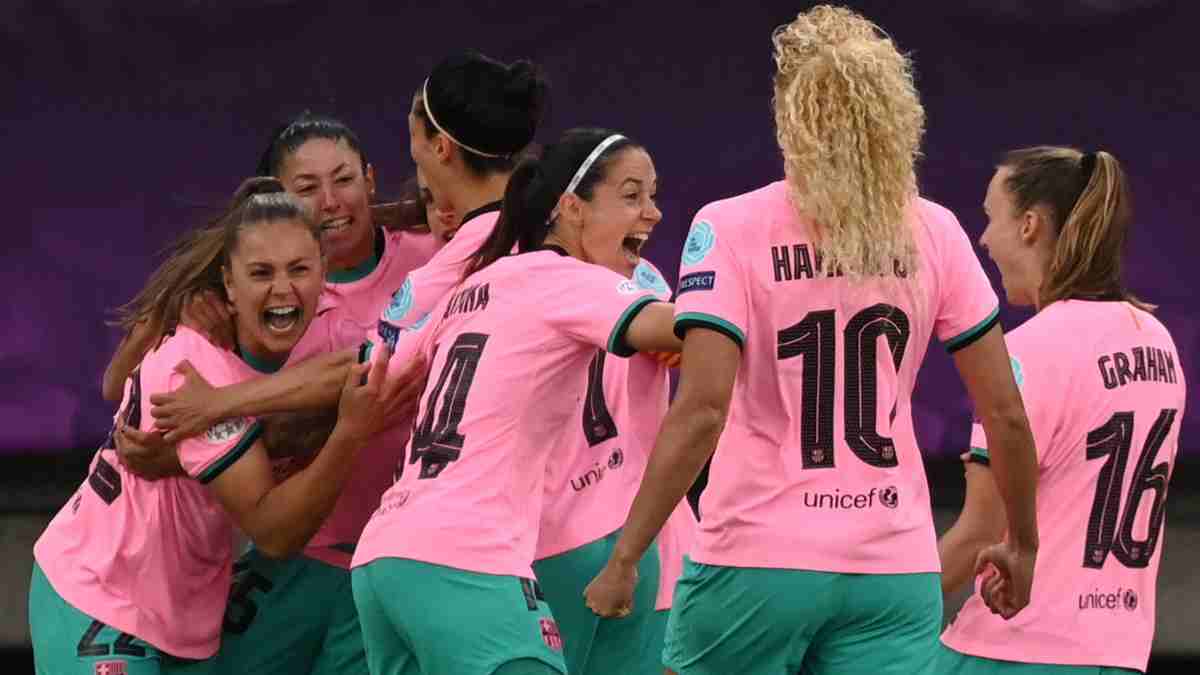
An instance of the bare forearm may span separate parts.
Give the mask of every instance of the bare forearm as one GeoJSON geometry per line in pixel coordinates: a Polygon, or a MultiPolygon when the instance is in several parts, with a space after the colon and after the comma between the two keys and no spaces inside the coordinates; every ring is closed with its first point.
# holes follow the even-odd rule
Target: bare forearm
{"type": "Polygon", "coordinates": [[[989,443],[992,473],[1004,503],[1011,545],[1020,550],[1036,552],[1039,542],[1036,519],[1036,495],[1038,480],[1038,469],[1034,440],[1022,409],[982,420],[989,443]]]}
{"type": "Polygon", "coordinates": [[[309,466],[295,474],[266,493],[258,504],[252,517],[252,526],[247,528],[256,545],[270,557],[285,557],[300,551],[317,531],[333,509],[349,474],[362,440],[347,435],[335,428],[328,441],[309,466]]]}
{"type": "Polygon", "coordinates": [[[971,528],[960,519],[938,540],[938,550],[942,571],[941,581],[943,594],[954,593],[972,578],[976,560],[980,551],[986,546],[996,542],[971,531],[971,528]]]}
{"type": "Polygon", "coordinates": [[[287,412],[327,408],[337,405],[348,368],[357,361],[356,351],[348,349],[312,358],[295,366],[286,368],[271,376],[255,378],[221,389],[222,417],[247,416],[260,416],[287,412]]]}
{"type": "Polygon", "coordinates": [[[665,418],[640,487],[613,555],[615,561],[625,564],[636,564],[658,534],[676,506],[684,497],[715,448],[724,425],[725,411],[700,408],[681,402],[671,408],[665,418]]]}

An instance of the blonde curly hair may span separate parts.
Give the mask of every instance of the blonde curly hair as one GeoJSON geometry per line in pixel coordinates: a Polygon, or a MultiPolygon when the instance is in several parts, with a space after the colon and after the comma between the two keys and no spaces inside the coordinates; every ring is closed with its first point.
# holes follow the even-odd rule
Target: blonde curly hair
{"type": "Polygon", "coordinates": [[[775,30],[772,37],[777,70],[774,80],[774,106],[777,140],[784,156],[785,173],[797,209],[816,223],[817,248],[821,251],[824,269],[840,269],[849,277],[886,277],[915,272],[915,244],[904,215],[917,192],[915,168],[926,117],[914,84],[911,62],[875,24],[846,8],[821,5],[799,14],[794,21],[775,30]]]}

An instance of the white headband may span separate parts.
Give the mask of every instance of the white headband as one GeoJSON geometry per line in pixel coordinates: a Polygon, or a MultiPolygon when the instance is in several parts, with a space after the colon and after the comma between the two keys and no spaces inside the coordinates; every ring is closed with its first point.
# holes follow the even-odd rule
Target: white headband
{"type": "MultiPolygon", "coordinates": [[[[612,145],[625,137],[620,134],[612,134],[599,143],[585,159],[575,173],[565,189],[563,194],[573,194],[575,190],[595,161],[612,145]]],[[[551,212],[549,220],[552,222],[558,214],[559,210],[557,206],[551,212]]]]}
{"type": "Polygon", "coordinates": [[[484,157],[495,158],[507,157],[510,155],[504,154],[497,154],[485,152],[465,144],[460,141],[451,134],[440,125],[434,116],[431,109],[427,91],[428,77],[423,84],[422,93],[422,102],[426,115],[435,128],[455,143],[465,149],[473,153],[484,157]]]}

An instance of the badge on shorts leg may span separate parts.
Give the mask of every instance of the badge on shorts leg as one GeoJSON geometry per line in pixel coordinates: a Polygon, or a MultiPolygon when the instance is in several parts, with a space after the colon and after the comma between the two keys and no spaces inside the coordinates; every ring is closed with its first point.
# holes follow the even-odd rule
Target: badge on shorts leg
{"type": "Polygon", "coordinates": [[[541,618],[539,620],[542,637],[547,646],[556,651],[563,651],[563,642],[557,624],[553,619],[541,618]]]}
{"type": "Polygon", "coordinates": [[[127,675],[127,663],[123,660],[108,660],[94,663],[94,675],[127,675]]]}

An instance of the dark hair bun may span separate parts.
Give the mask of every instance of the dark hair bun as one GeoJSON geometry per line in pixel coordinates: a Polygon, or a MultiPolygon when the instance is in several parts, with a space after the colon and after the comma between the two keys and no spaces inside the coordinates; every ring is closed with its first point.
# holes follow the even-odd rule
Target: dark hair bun
{"type": "Polygon", "coordinates": [[[540,68],[530,61],[524,60],[507,65],[474,51],[467,51],[445,59],[433,69],[425,88],[426,102],[437,125],[464,146],[489,155],[507,156],[517,153],[531,142],[541,121],[548,97],[549,85],[540,68]]]}

